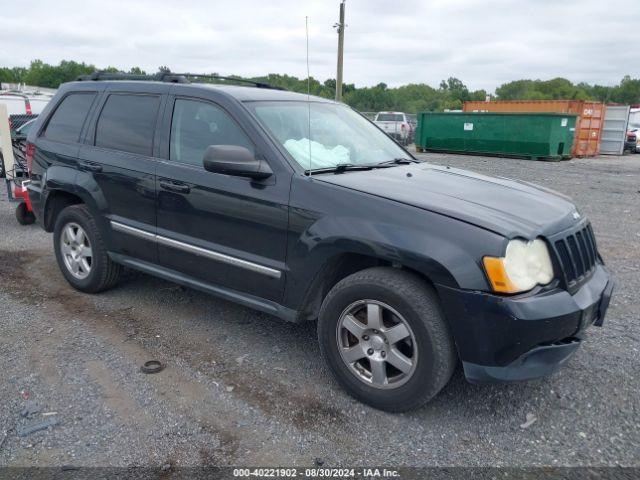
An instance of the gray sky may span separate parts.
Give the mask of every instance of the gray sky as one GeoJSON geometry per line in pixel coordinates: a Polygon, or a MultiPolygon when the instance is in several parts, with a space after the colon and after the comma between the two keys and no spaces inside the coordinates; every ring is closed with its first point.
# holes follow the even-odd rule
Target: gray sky
{"type": "MultiPolygon", "coordinates": [[[[640,2],[633,0],[347,0],[347,23],[345,47],[345,81],[360,86],[373,85],[383,81],[392,86],[422,82],[437,86],[441,79],[456,75],[472,89],[484,88],[491,91],[500,84],[513,79],[566,77],[573,81],[607,84],[617,84],[626,73],[640,78],[640,2]]],[[[28,1],[29,8],[13,8],[11,0],[0,0],[0,66],[27,66],[31,59],[38,58],[51,63],[72,59],[102,66],[110,65],[128,69],[136,65],[153,72],[162,64],[176,71],[209,72],[248,75],[284,73],[305,77],[305,16],[309,15],[311,75],[321,80],[335,76],[336,34],[332,26],[337,20],[339,0],[173,0],[129,0],[125,2],[101,0],[28,1]]]]}

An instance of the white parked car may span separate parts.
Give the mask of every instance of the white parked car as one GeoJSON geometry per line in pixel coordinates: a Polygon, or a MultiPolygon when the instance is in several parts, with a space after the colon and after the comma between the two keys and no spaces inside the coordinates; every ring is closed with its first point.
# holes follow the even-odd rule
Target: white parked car
{"type": "Polygon", "coordinates": [[[628,122],[627,133],[625,145],[625,151],[629,151],[633,153],[640,153],[640,123],[636,123],[628,122]]]}
{"type": "Polygon", "coordinates": [[[388,135],[404,145],[408,144],[412,141],[414,133],[414,128],[408,116],[402,112],[378,112],[374,119],[374,123],[388,135]]]}

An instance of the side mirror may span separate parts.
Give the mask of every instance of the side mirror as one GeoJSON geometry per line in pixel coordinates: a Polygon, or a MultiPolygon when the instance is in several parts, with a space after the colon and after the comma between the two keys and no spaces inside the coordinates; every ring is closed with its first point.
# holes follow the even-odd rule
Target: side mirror
{"type": "Polygon", "coordinates": [[[273,173],[268,164],[263,160],[256,159],[255,157],[247,148],[233,145],[210,145],[205,151],[203,157],[203,166],[208,172],[220,173],[229,175],[246,177],[254,179],[263,179],[272,175],[273,173]]]}

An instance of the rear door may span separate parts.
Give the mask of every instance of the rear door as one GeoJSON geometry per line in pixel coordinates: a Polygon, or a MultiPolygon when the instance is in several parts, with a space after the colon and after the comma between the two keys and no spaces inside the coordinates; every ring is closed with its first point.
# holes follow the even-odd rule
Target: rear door
{"type": "Polygon", "coordinates": [[[167,157],[159,163],[157,173],[158,209],[158,241],[159,259],[162,265],[208,283],[273,301],[279,301],[283,292],[288,218],[288,200],[292,171],[270,158],[262,139],[250,133],[255,127],[244,117],[233,116],[226,107],[213,100],[176,95],[168,99],[162,136],[169,141],[162,153],[167,157]],[[244,178],[205,171],[202,162],[203,153],[209,145],[240,145],[267,159],[275,175],[263,181],[254,181],[244,178]]]}
{"type": "Polygon", "coordinates": [[[89,175],[81,176],[87,183],[84,188],[97,188],[95,195],[99,202],[98,206],[111,226],[110,250],[120,254],[155,263],[158,259],[154,236],[156,228],[156,198],[155,181],[157,142],[155,132],[167,89],[166,85],[143,84],[122,89],[116,85],[110,86],[104,94],[94,116],[87,138],[79,153],[80,161],[79,168],[89,175]]]}

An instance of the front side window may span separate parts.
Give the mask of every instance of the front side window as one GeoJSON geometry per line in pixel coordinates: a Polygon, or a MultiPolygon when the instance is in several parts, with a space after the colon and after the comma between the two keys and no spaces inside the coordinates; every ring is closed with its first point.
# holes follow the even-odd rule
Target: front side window
{"type": "Polygon", "coordinates": [[[172,119],[170,146],[170,159],[178,162],[201,166],[203,161],[203,155],[208,146],[215,145],[230,145],[246,147],[254,154],[254,147],[246,135],[224,110],[212,104],[196,100],[176,99],[172,119]]]}
{"type": "Polygon", "coordinates": [[[125,94],[111,94],[108,98],[99,117],[96,128],[95,146],[148,156],[152,155],[154,132],[160,99],[158,96],[125,94]]]}
{"type": "Polygon", "coordinates": [[[67,95],[56,109],[48,123],[45,131],[43,135],[46,139],[68,143],[78,143],[83,125],[96,94],[92,92],[74,93],[67,95]]]}
{"type": "Polygon", "coordinates": [[[350,108],[340,104],[319,102],[280,101],[282,102],[246,102],[260,122],[289,153],[301,167],[307,170],[333,168],[340,164],[357,165],[369,165],[392,161],[395,159],[407,157],[407,153],[385,134],[363,117],[350,108]]]}

